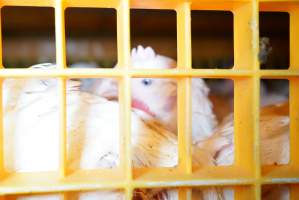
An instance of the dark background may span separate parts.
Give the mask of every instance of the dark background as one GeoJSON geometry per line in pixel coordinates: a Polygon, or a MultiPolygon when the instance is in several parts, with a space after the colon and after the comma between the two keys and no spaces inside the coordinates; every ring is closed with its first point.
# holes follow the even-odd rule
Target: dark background
{"type": "MultiPolygon", "coordinates": [[[[2,14],[3,53],[4,65],[7,67],[27,67],[33,64],[44,62],[55,62],[55,21],[53,8],[25,7],[3,7],[2,14]]],[[[117,60],[116,23],[116,11],[112,9],[74,8],[68,8],[65,13],[67,48],[67,59],[69,64],[77,62],[93,62],[102,67],[113,67],[117,60]]],[[[193,66],[203,68],[229,68],[233,66],[233,16],[231,12],[213,11],[192,11],[192,44],[193,66]]],[[[176,15],[175,11],[167,10],[137,10],[131,9],[131,46],[133,47],[139,44],[152,46],[159,53],[176,59],[176,15]]],[[[287,13],[269,12],[262,12],[260,15],[260,35],[269,38],[272,51],[269,55],[267,62],[261,67],[266,68],[288,68],[289,64],[289,17],[287,13]]]]}

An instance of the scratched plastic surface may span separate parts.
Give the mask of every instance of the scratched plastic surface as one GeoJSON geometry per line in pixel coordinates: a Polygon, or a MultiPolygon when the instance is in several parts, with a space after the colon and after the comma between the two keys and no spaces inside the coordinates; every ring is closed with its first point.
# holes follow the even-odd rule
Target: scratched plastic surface
{"type": "MultiPolygon", "coordinates": [[[[1,199],[6,195],[55,192],[62,193],[69,191],[82,191],[106,189],[120,189],[124,191],[126,199],[131,199],[134,189],[148,187],[179,187],[179,193],[180,199],[192,199],[192,187],[209,186],[233,186],[235,191],[235,199],[261,200],[261,189],[263,184],[270,184],[289,183],[291,190],[290,200],[299,199],[299,148],[299,112],[299,4],[299,0],[153,0],[19,0],[1,0],[1,6],[42,6],[55,7],[56,48],[57,69],[52,70],[8,69],[0,68],[0,78],[35,77],[54,77],[60,80],[60,142],[60,164],[59,171],[46,173],[8,173],[3,170],[3,152],[0,153],[0,169],[1,173],[0,188],[1,199]],[[65,80],[72,77],[113,77],[119,79],[121,110],[121,134],[124,141],[121,146],[120,164],[118,168],[109,170],[105,169],[91,172],[78,171],[69,175],[66,169],[66,105],[65,80]],[[175,170],[161,169],[133,169],[131,162],[130,127],[130,78],[148,76],[178,78],[178,98],[179,164],[175,170]],[[235,80],[235,102],[234,106],[235,118],[235,164],[228,167],[219,167],[201,168],[196,171],[192,169],[191,147],[190,112],[184,112],[190,109],[190,77],[217,78],[226,78],[235,80]],[[64,11],[69,7],[86,7],[115,8],[117,12],[117,27],[118,69],[68,69],[66,65],[66,57],[64,11]],[[130,8],[173,9],[177,14],[177,36],[178,68],[170,70],[140,70],[132,69],[129,64],[130,48],[130,8]],[[289,79],[290,87],[290,127],[291,161],[287,166],[273,166],[264,171],[260,164],[259,153],[259,90],[261,78],[282,79],[289,79]],[[225,10],[232,11],[234,18],[234,67],[230,69],[192,69],[191,56],[191,10],[225,10]],[[258,59],[259,43],[259,11],[284,11],[290,13],[290,66],[288,70],[260,70],[258,59]]],[[[67,195],[62,195],[60,199],[67,199],[67,195]]],[[[3,146],[3,139],[0,139],[0,146],[3,146]]],[[[3,131],[3,124],[1,119],[0,126],[3,131]]],[[[3,60],[0,56],[0,67],[3,60]]],[[[1,107],[0,115],[4,112],[1,107]]]]}

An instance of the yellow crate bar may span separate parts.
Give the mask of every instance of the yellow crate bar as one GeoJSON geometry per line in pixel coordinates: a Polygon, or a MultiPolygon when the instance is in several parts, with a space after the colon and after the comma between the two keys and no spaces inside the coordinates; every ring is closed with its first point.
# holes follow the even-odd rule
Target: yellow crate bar
{"type": "MultiPolygon", "coordinates": [[[[293,0],[199,0],[63,0],[1,0],[1,6],[46,6],[55,8],[56,46],[56,57],[57,69],[49,70],[15,69],[2,69],[2,39],[0,33],[0,96],[2,105],[2,83],[4,78],[21,78],[44,77],[58,78],[60,83],[59,87],[60,103],[60,166],[58,172],[31,173],[17,173],[7,174],[4,178],[3,157],[3,116],[0,121],[0,167],[2,180],[0,182],[0,195],[57,192],[62,194],[61,199],[67,199],[67,191],[82,191],[104,189],[123,189],[126,199],[132,199],[134,189],[138,188],[159,187],[179,187],[179,199],[191,199],[192,193],[191,187],[210,186],[233,186],[235,191],[235,199],[261,200],[261,188],[263,184],[277,184],[281,183],[290,184],[291,192],[290,200],[299,199],[299,154],[298,150],[299,142],[299,55],[299,0],[293,0]],[[67,174],[66,141],[66,79],[75,77],[80,78],[112,77],[118,80],[119,88],[121,136],[120,147],[120,165],[117,169],[87,171],[79,170],[71,174],[67,174]],[[132,164],[131,135],[131,79],[135,77],[167,77],[176,79],[178,86],[178,122],[179,166],[175,169],[153,169],[149,168],[141,169],[133,169],[132,164]],[[234,79],[235,105],[234,103],[235,155],[235,162],[233,166],[225,167],[192,167],[191,112],[191,77],[234,79]],[[65,27],[64,13],[67,7],[74,7],[115,8],[117,12],[117,41],[118,65],[116,69],[67,69],[66,62],[65,27]],[[143,9],[169,9],[176,10],[177,16],[177,26],[178,68],[170,70],[147,70],[131,69],[130,64],[130,8],[143,9]],[[259,122],[259,94],[261,78],[290,79],[290,145],[291,163],[285,166],[269,166],[261,167],[260,159],[259,122]],[[234,69],[191,69],[191,10],[222,10],[231,11],[234,16],[234,69]],[[266,11],[284,11],[290,13],[290,68],[286,70],[260,70],[258,61],[259,33],[259,10],[266,11]]],[[[0,115],[4,116],[1,106],[0,115]]]]}
{"type": "MultiPolygon", "coordinates": [[[[5,176],[4,163],[4,127],[3,125],[4,119],[5,118],[1,117],[0,122],[0,178],[3,178],[5,176]]],[[[3,84],[3,79],[0,79],[0,116],[3,116],[3,84]]]]}
{"type": "MultiPolygon", "coordinates": [[[[3,134],[4,129],[3,124],[4,124],[3,111],[3,80],[4,79],[0,78],[0,117],[1,115],[0,124],[0,176],[2,179],[5,175],[4,164],[4,132],[3,134]]],[[[3,69],[2,56],[3,55],[2,50],[2,34],[0,34],[0,70],[2,70],[3,69]]],[[[2,22],[0,25],[0,33],[2,33],[2,22]]],[[[1,20],[1,11],[0,9],[0,22],[1,20]]]]}
{"type": "MultiPolygon", "coordinates": [[[[289,79],[290,85],[290,109],[289,107],[290,113],[289,112],[290,118],[290,165],[292,168],[299,169],[299,153],[298,149],[299,143],[299,96],[298,88],[299,82],[299,76],[296,76],[289,79]]],[[[289,13],[290,17],[290,70],[299,70],[299,58],[298,54],[299,50],[299,36],[298,38],[299,30],[299,3],[298,3],[291,6],[289,13]]],[[[299,190],[298,185],[293,187],[292,188],[291,198],[295,199],[299,197],[299,190]]],[[[299,178],[299,174],[296,174],[298,178],[299,178]]]]}
{"type": "MultiPolygon", "coordinates": [[[[178,129],[178,168],[186,174],[192,174],[192,128],[191,122],[192,116],[191,87],[191,79],[187,77],[183,78],[177,79],[177,89],[178,99],[177,103],[178,111],[177,119],[178,129]]],[[[187,70],[192,68],[191,57],[192,57],[191,48],[191,9],[190,2],[183,2],[176,7],[177,22],[177,30],[182,30],[177,32],[177,56],[178,54],[177,68],[182,70],[187,69],[187,70]]],[[[192,200],[192,189],[188,188],[179,188],[179,199],[186,200],[192,200]]]]}
{"type": "MultiPolygon", "coordinates": [[[[0,178],[4,177],[5,176],[4,163],[4,125],[3,127],[4,122],[4,118],[2,117],[4,112],[3,111],[3,80],[4,79],[0,78],[0,117],[1,115],[0,124],[0,178]]],[[[0,23],[0,70],[4,69],[3,68],[2,57],[3,54],[2,53],[2,23],[0,23]]],[[[0,12],[0,22],[1,20],[1,10],[0,12]]]]}
{"type": "Polygon", "coordinates": [[[119,101],[122,102],[120,108],[120,128],[121,132],[120,147],[120,166],[125,174],[124,182],[126,183],[124,191],[126,199],[132,199],[133,195],[132,181],[133,177],[132,162],[131,134],[131,84],[130,76],[128,72],[130,69],[130,31],[130,15],[129,0],[120,0],[117,9],[117,29],[118,61],[117,68],[120,68],[124,70],[123,76],[121,78],[119,82],[119,101]]]}
{"type": "MultiPolygon", "coordinates": [[[[59,96],[60,110],[59,114],[60,130],[60,152],[59,150],[60,160],[59,171],[61,178],[65,178],[67,171],[67,155],[66,144],[67,140],[66,127],[66,79],[62,77],[59,80],[59,96]]],[[[55,25],[56,31],[55,29],[56,37],[56,62],[57,68],[62,69],[66,69],[66,52],[65,29],[65,19],[64,15],[65,11],[64,2],[63,0],[55,0],[55,25]]]]}
{"type": "MultiPolygon", "coordinates": [[[[178,89],[177,93],[178,95],[178,104],[177,102],[178,109],[178,117],[177,121],[178,125],[178,135],[179,141],[178,145],[179,155],[179,168],[188,174],[192,172],[192,150],[191,143],[192,145],[191,132],[191,115],[192,111],[191,104],[191,85],[190,78],[185,78],[181,77],[183,78],[177,79],[178,89]]],[[[191,22],[190,3],[183,3],[176,9],[177,15],[177,29],[184,27],[182,31],[177,32],[178,48],[177,47],[178,56],[178,61],[177,68],[182,70],[187,69],[191,69],[191,22]]]]}

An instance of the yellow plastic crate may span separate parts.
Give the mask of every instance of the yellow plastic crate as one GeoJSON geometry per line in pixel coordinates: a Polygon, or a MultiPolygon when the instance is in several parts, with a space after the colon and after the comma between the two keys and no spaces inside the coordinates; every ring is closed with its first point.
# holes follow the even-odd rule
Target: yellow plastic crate
{"type": "MultiPolygon", "coordinates": [[[[299,120],[299,0],[159,0],[37,0],[1,0],[1,6],[46,6],[55,8],[56,43],[56,60],[58,68],[50,71],[45,70],[15,69],[0,69],[1,80],[6,78],[25,77],[54,77],[60,79],[60,116],[61,126],[60,165],[59,172],[39,173],[24,173],[6,174],[3,169],[3,152],[0,152],[0,195],[52,192],[57,192],[63,194],[67,191],[79,191],[116,188],[125,190],[126,199],[131,199],[134,188],[153,187],[179,187],[180,199],[191,199],[191,187],[208,186],[222,186],[229,185],[234,186],[236,200],[242,199],[255,200],[261,199],[261,184],[291,184],[291,200],[299,199],[299,148],[299,120]],[[121,135],[124,142],[121,146],[120,166],[115,169],[96,170],[89,172],[79,171],[69,175],[66,170],[66,85],[65,80],[72,77],[113,77],[118,78],[119,82],[121,109],[121,135]],[[178,79],[178,113],[179,145],[179,166],[175,169],[133,169],[131,162],[130,125],[130,79],[134,77],[150,77],[169,77],[178,79]],[[235,162],[233,166],[225,167],[207,167],[196,169],[192,169],[191,144],[191,124],[190,83],[191,77],[216,78],[224,78],[233,79],[235,83],[234,119],[235,123],[235,162]],[[66,65],[66,54],[64,12],[69,7],[115,8],[117,12],[118,69],[68,69],[66,65]],[[130,8],[173,9],[177,14],[177,33],[178,69],[160,70],[141,70],[133,69],[129,66],[130,50],[130,8]],[[282,79],[288,79],[290,83],[290,163],[285,166],[279,166],[261,167],[259,152],[259,91],[261,78],[282,79]],[[231,69],[191,69],[191,10],[227,10],[232,11],[234,18],[234,59],[235,66],[231,69]],[[258,58],[259,44],[259,11],[287,11],[290,16],[290,66],[288,70],[260,70],[258,58]]],[[[3,123],[1,119],[0,126],[3,131],[3,123]]],[[[66,199],[68,195],[62,195],[62,199],[66,199]]],[[[4,114],[1,107],[0,115],[4,114]]],[[[3,139],[0,144],[3,147],[3,139]]]]}

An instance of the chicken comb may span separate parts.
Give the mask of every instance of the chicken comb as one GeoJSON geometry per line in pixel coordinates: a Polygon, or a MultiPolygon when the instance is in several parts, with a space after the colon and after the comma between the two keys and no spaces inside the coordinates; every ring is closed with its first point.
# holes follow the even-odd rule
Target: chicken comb
{"type": "Polygon", "coordinates": [[[137,48],[133,48],[131,52],[131,62],[133,66],[134,67],[138,68],[157,69],[164,69],[175,68],[176,66],[176,61],[168,57],[157,54],[156,53],[153,49],[154,48],[148,47],[144,48],[142,45],[138,45],[138,47],[137,48]]]}
{"type": "Polygon", "coordinates": [[[134,60],[139,60],[150,59],[154,59],[156,57],[156,53],[155,52],[151,47],[146,47],[145,49],[142,45],[138,45],[138,47],[137,48],[133,48],[131,52],[131,59],[134,60]]]}

